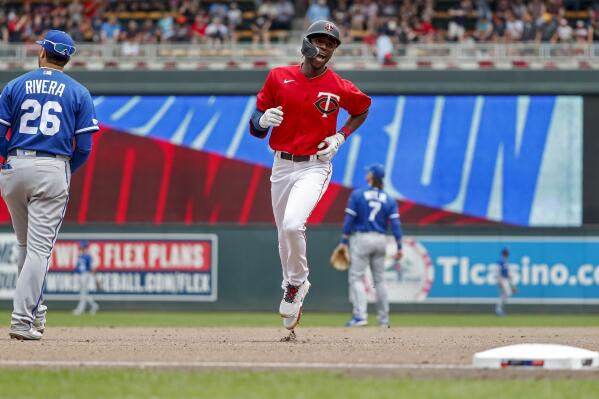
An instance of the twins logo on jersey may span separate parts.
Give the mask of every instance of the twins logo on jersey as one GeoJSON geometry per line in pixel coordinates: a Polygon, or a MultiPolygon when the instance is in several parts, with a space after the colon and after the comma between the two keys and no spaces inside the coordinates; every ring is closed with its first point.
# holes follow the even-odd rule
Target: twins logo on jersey
{"type": "Polygon", "coordinates": [[[329,114],[336,112],[339,108],[340,96],[332,93],[324,92],[318,92],[318,100],[314,103],[316,107],[321,113],[323,118],[327,118],[329,114]]]}

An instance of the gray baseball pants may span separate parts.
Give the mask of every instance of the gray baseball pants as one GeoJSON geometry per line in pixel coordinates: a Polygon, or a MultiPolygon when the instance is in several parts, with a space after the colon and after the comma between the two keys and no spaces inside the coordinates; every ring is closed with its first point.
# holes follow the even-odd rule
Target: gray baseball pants
{"type": "Polygon", "coordinates": [[[92,312],[96,312],[99,307],[89,292],[90,288],[90,285],[95,284],[94,274],[90,272],[82,272],[79,276],[80,287],[79,290],[80,297],[79,302],[74,312],[76,314],[80,314],[84,313],[88,304],[92,312]]]}
{"type": "Polygon", "coordinates": [[[380,233],[372,232],[370,233],[357,233],[353,235],[350,240],[350,253],[351,261],[349,272],[350,299],[353,305],[353,316],[367,320],[367,296],[365,283],[364,279],[367,268],[370,266],[373,278],[374,286],[376,293],[378,317],[379,324],[389,324],[389,306],[386,288],[384,282],[385,260],[387,240],[385,235],[380,233]]]}
{"type": "Polygon", "coordinates": [[[13,328],[25,330],[30,328],[36,318],[45,323],[45,312],[46,308],[43,304],[43,293],[45,277],[49,266],[50,256],[66,211],[70,179],[70,167],[67,157],[48,158],[25,156],[10,156],[7,161],[11,168],[0,170],[0,191],[10,213],[18,244],[18,261],[19,271],[13,304],[13,310],[11,324],[13,328]]]}

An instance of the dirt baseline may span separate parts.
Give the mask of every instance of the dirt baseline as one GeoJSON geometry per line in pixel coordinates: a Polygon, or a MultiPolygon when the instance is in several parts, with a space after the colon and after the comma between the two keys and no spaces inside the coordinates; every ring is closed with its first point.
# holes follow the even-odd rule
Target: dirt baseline
{"type": "Polygon", "coordinates": [[[10,340],[7,333],[0,337],[0,367],[60,367],[83,366],[110,367],[169,367],[215,369],[275,369],[296,368],[341,370],[353,375],[428,377],[446,377],[466,376],[487,378],[536,378],[540,376],[575,378],[599,378],[599,371],[571,372],[559,372],[515,370],[477,370],[470,367],[474,353],[499,346],[521,343],[552,343],[576,346],[597,351],[599,347],[599,328],[477,328],[401,327],[388,329],[370,328],[298,328],[296,342],[278,342],[286,333],[284,329],[235,327],[227,328],[133,328],[87,327],[83,328],[49,328],[40,342],[24,342],[10,340]]]}

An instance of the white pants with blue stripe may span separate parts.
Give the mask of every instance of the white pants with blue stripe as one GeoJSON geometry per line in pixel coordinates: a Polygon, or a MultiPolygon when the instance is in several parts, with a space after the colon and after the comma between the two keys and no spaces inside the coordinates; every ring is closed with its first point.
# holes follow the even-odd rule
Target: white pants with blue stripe
{"type": "Polygon", "coordinates": [[[0,170],[0,187],[1,193],[10,213],[18,244],[18,254],[19,272],[13,304],[13,310],[11,324],[15,329],[29,329],[35,318],[41,315],[45,308],[42,304],[44,283],[52,250],[66,210],[70,180],[70,168],[68,159],[62,157],[56,158],[40,158],[21,156],[14,157],[10,156],[7,162],[10,167],[0,170]]]}

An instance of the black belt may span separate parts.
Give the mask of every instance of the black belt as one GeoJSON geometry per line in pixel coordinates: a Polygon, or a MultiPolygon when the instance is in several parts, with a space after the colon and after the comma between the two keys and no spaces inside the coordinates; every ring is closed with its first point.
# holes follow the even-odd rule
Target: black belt
{"type": "Polygon", "coordinates": [[[303,162],[310,161],[312,156],[308,155],[295,155],[288,153],[284,152],[280,152],[280,155],[281,159],[290,160],[294,162],[303,162]]]}
{"type": "MultiPolygon", "coordinates": [[[[35,157],[55,158],[56,158],[56,154],[51,153],[42,151],[35,151],[35,157]]],[[[18,156],[17,151],[17,149],[13,149],[7,154],[10,156],[18,156]]],[[[35,150],[30,150],[33,151],[35,150]]]]}

